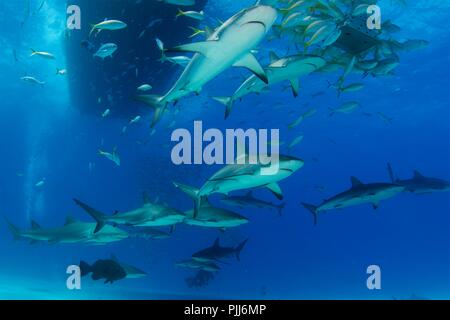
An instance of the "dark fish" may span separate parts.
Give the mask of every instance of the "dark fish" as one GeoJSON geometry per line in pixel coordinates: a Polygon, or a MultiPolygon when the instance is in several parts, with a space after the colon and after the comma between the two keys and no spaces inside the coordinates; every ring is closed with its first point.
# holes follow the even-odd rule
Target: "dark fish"
{"type": "Polygon", "coordinates": [[[87,50],[91,53],[94,53],[95,51],[95,45],[91,42],[88,40],[85,40],[81,41],[81,46],[87,50]]]}
{"type": "Polygon", "coordinates": [[[203,287],[209,284],[210,280],[214,279],[214,273],[202,270],[200,270],[195,276],[186,278],[185,281],[188,287],[191,288],[198,288],[203,287]]]}
{"type": "Polygon", "coordinates": [[[106,279],[104,283],[112,283],[119,280],[124,279],[127,275],[127,274],[123,267],[117,262],[111,259],[107,260],[97,260],[92,266],[85,262],[81,261],[79,266],[81,271],[81,276],[85,276],[92,273],[91,278],[94,280],[106,279]]]}

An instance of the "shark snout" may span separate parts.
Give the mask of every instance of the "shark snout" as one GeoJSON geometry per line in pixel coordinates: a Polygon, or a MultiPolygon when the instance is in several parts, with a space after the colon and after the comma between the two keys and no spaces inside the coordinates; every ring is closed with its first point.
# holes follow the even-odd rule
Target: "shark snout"
{"type": "Polygon", "coordinates": [[[272,27],[272,26],[275,22],[277,18],[277,11],[273,8],[269,6],[260,5],[252,8],[247,12],[245,19],[247,23],[260,23],[265,26],[266,32],[272,27]]]}
{"type": "Polygon", "coordinates": [[[305,162],[301,159],[289,156],[281,155],[280,154],[280,159],[281,167],[284,169],[288,169],[294,172],[295,171],[296,171],[303,167],[304,163],[305,162]]]}

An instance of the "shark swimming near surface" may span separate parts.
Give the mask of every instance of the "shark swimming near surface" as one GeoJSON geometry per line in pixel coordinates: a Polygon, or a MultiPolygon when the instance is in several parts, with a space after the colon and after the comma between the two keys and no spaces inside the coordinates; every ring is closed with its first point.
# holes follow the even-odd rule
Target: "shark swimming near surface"
{"type": "Polygon", "coordinates": [[[204,85],[230,67],[245,67],[257,75],[263,82],[268,83],[267,75],[251,51],[262,41],[271,28],[277,17],[277,11],[269,6],[257,5],[241,11],[226,21],[209,36],[206,41],[187,44],[168,49],[167,51],[191,52],[195,53],[182,74],[168,93],[163,96],[151,95],[144,95],[136,96],[136,100],[145,103],[154,109],[152,127],[158,122],[168,103],[175,102],[192,93],[200,93],[204,85]]]}

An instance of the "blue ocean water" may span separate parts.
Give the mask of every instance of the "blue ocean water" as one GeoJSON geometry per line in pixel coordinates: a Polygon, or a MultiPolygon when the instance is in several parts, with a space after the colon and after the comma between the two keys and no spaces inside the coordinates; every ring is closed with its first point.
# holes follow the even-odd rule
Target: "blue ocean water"
{"type": "MultiPolygon", "coordinates": [[[[313,74],[300,78],[300,97],[294,98],[286,82],[272,86],[270,90],[259,95],[248,95],[236,103],[229,119],[224,120],[224,107],[210,97],[231,95],[251,72],[232,67],[208,83],[198,96],[194,94],[182,99],[162,118],[153,131],[150,127],[153,111],[145,106],[135,109],[131,91],[126,88],[120,106],[106,101],[108,85],[92,82],[102,93],[103,101],[79,99],[84,93],[75,78],[122,64],[126,49],[110,60],[93,60],[90,53],[83,52],[96,67],[75,64],[68,59],[72,39],[66,32],[66,1],[13,1],[0,3],[1,32],[0,81],[0,139],[2,178],[0,182],[0,257],[0,298],[75,299],[173,299],[196,298],[277,299],[406,299],[412,296],[440,299],[449,299],[450,268],[449,197],[445,192],[423,194],[403,193],[382,202],[376,211],[370,204],[329,211],[319,215],[317,227],[301,202],[316,204],[350,187],[350,177],[354,176],[365,182],[390,182],[386,164],[391,163],[396,174],[403,179],[410,178],[416,169],[427,176],[450,180],[450,124],[448,120],[449,40],[446,22],[450,16],[450,4],[446,1],[379,1],[383,21],[390,19],[403,29],[393,35],[396,40],[422,39],[430,43],[423,49],[399,53],[399,65],[392,75],[374,77],[351,73],[346,83],[363,82],[362,91],[337,95],[327,81],[335,82],[343,70],[313,74]],[[168,239],[152,240],[131,238],[105,245],[42,243],[31,244],[26,240],[15,241],[5,220],[25,231],[34,220],[44,228],[62,226],[68,215],[86,222],[94,222],[72,199],[79,198],[105,213],[122,212],[142,206],[144,190],[150,198],[184,211],[192,208],[192,200],[172,185],[174,181],[199,187],[222,166],[174,165],[171,160],[171,132],[177,128],[192,129],[194,120],[202,120],[204,128],[255,128],[280,129],[281,152],[304,159],[305,166],[280,183],[286,205],[280,217],[274,209],[230,208],[250,219],[248,224],[222,231],[179,224],[168,239]],[[221,269],[206,286],[191,289],[184,280],[197,272],[174,266],[177,261],[188,259],[194,252],[212,245],[218,236],[222,245],[233,246],[249,238],[238,262],[234,257],[220,263],[221,269]],[[145,278],[121,280],[111,285],[83,277],[81,290],[68,290],[66,268],[83,260],[91,262],[111,256],[147,272],[145,278]],[[381,267],[381,290],[367,289],[367,268],[370,264],[381,267]],[[350,114],[337,114],[331,117],[329,108],[335,108],[347,101],[358,101],[362,108],[350,114]],[[99,148],[111,151],[116,146],[121,158],[120,167],[97,154],[99,148]],[[58,58],[50,61],[30,58],[31,48],[50,52],[58,58]],[[287,126],[310,108],[318,109],[316,113],[291,130],[287,126]],[[44,86],[34,86],[19,80],[28,74],[47,82],[44,86]],[[298,135],[304,135],[303,142],[290,149],[286,147],[298,135]],[[67,76],[56,76],[55,70],[69,65],[67,76]],[[142,115],[140,122],[129,126],[130,118],[142,115]],[[109,106],[112,114],[105,119],[100,114],[109,106]]],[[[151,93],[164,93],[184,69],[165,63],[156,70],[147,68],[133,82],[122,80],[136,87],[147,81],[155,87],[151,93]],[[158,80],[164,74],[164,85],[158,80]]],[[[242,9],[253,5],[254,1],[209,0],[203,9],[207,15],[224,21],[242,9]]],[[[278,40],[264,40],[258,47],[257,58],[264,65],[269,64],[268,53],[273,49],[280,56],[297,53],[289,37],[278,40]]],[[[193,41],[189,39],[173,43],[169,32],[140,39],[135,35],[137,47],[156,51],[155,36],[173,45],[193,41]]],[[[113,40],[120,46],[121,31],[102,31],[95,44],[113,40]]],[[[282,203],[266,190],[255,190],[254,195],[267,201],[282,203]]],[[[100,2],[87,10],[96,10],[98,22],[106,18],[100,2]]],[[[83,29],[76,32],[87,38],[90,21],[83,21],[83,29]]],[[[134,18],[125,13],[120,18],[132,25],[134,18]]],[[[221,207],[220,196],[211,196],[211,202],[221,207]]]]}

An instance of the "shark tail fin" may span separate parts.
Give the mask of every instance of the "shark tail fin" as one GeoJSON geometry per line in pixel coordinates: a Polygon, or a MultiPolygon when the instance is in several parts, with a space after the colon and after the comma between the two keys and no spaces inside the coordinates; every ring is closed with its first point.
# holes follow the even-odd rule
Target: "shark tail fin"
{"type": "Polygon", "coordinates": [[[89,214],[97,223],[97,225],[94,231],[94,233],[96,233],[100,231],[105,225],[105,215],[102,213],[82,202],[77,199],[73,199],[78,206],[79,206],[89,214]]]}
{"type": "Polygon", "coordinates": [[[238,245],[235,250],[236,257],[239,262],[240,260],[240,254],[242,250],[248,241],[248,239],[245,240],[238,245]]]}
{"type": "Polygon", "coordinates": [[[213,97],[213,99],[219,102],[224,105],[225,105],[226,109],[225,110],[225,119],[227,119],[231,113],[234,101],[232,97],[213,97]]]}
{"type": "Polygon", "coordinates": [[[314,221],[314,225],[317,225],[317,207],[313,205],[305,203],[302,203],[303,207],[304,207],[309,211],[312,213],[314,221]]]}
{"type": "Polygon", "coordinates": [[[176,19],[181,16],[185,15],[185,11],[184,13],[181,9],[178,8],[178,13],[176,15],[175,19],[176,19]]]}
{"type": "MultiPolygon", "coordinates": [[[[90,32],[89,33],[88,38],[90,38],[92,34],[96,29],[97,25],[95,24],[90,24],[91,28],[90,32]]],[[[100,33],[100,30],[99,31],[100,33]]]]}
{"type": "Polygon", "coordinates": [[[89,264],[84,261],[80,261],[80,264],[79,264],[81,275],[82,277],[87,275],[92,272],[92,268],[89,264]]]}
{"type": "Polygon", "coordinates": [[[152,122],[151,127],[152,129],[158,123],[161,118],[161,117],[165,110],[166,104],[164,101],[164,97],[163,96],[153,95],[138,95],[134,97],[136,101],[142,102],[154,109],[154,113],[152,122]]]}
{"type": "Polygon", "coordinates": [[[392,168],[391,163],[388,163],[387,166],[388,173],[392,183],[395,183],[398,179],[396,178],[392,168]]]}
{"type": "Polygon", "coordinates": [[[201,205],[201,202],[202,198],[199,194],[199,189],[198,189],[194,187],[174,182],[175,187],[178,188],[185,193],[194,200],[194,219],[197,217],[199,209],[201,205]]]}
{"type": "Polygon", "coordinates": [[[277,210],[280,217],[282,216],[283,210],[285,207],[286,203],[284,203],[280,204],[278,207],[277,205],[277,210]]]}
{"type": "Polygon", "coordinates": [[[14,240],[19,240],[20,238],[20,230],[14,225],[9,221],[6,219],[5,219],[8,226],[13,236],[14,240]]]}

